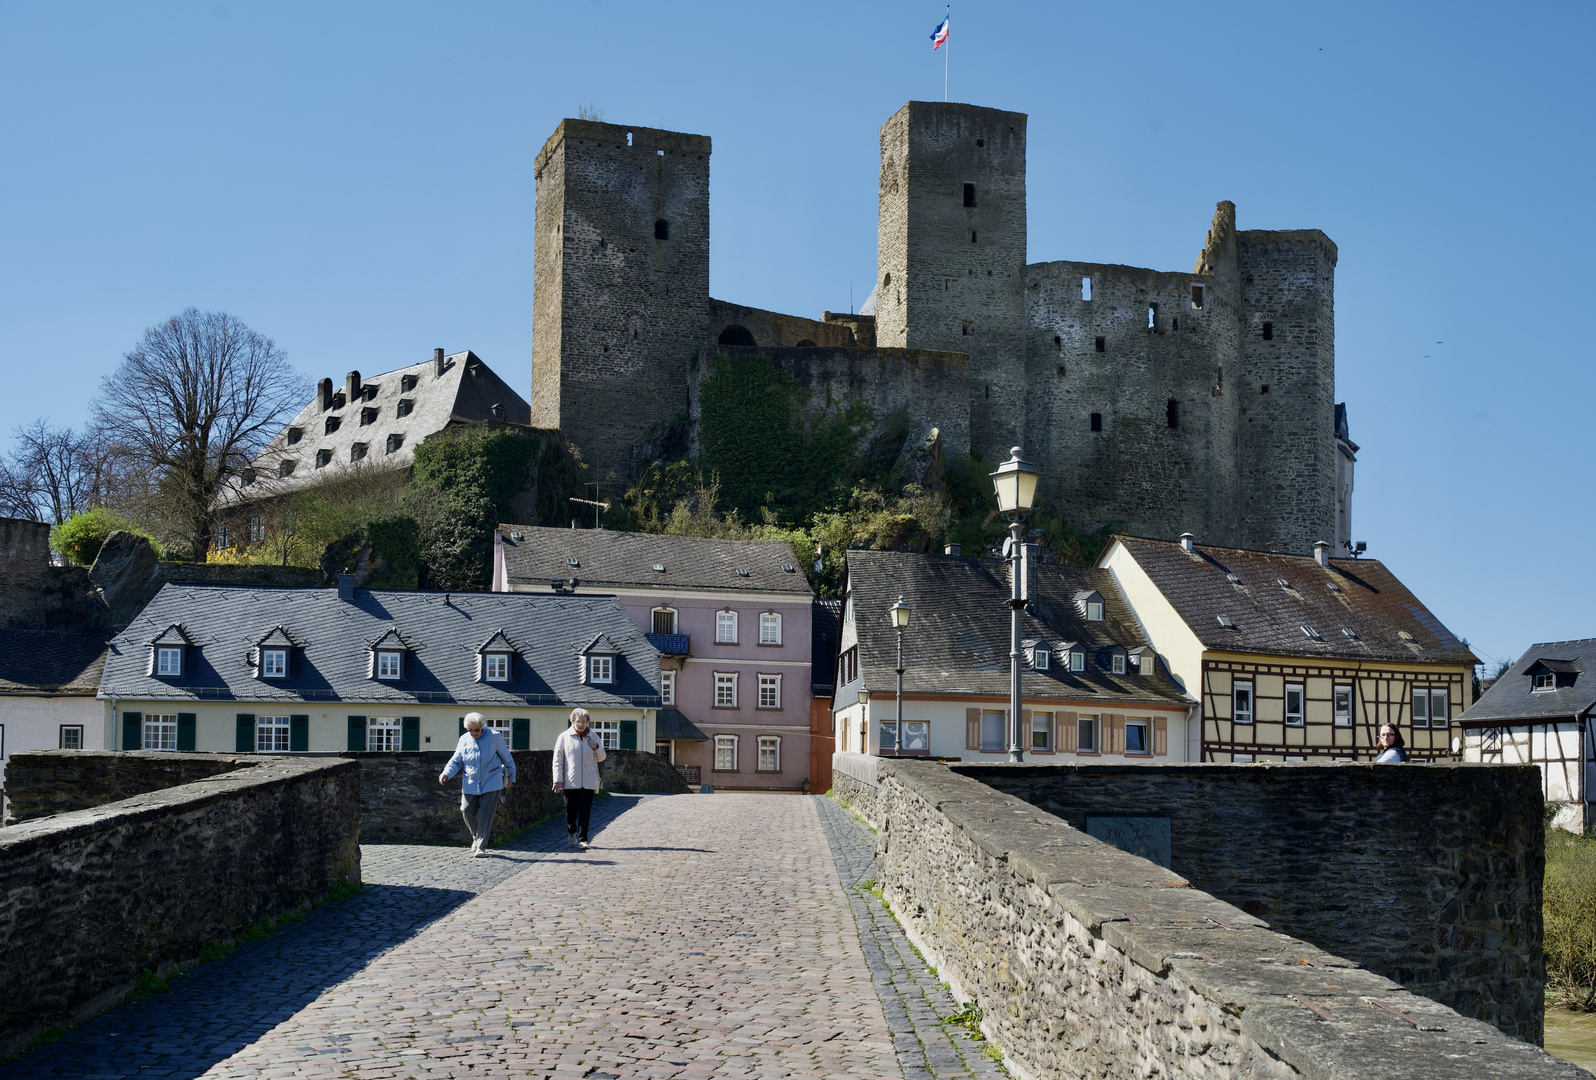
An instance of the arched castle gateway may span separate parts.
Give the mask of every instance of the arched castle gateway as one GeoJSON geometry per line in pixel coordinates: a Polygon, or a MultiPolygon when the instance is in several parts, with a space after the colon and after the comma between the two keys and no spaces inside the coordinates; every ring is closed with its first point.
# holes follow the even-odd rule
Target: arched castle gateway
{"type": "Polygon", "coordinates": [[[1309,553],[1314,540],[1349,541],[1352,445],[1334,399],[1334,244],[1319,230],[1237,231],[1234,204],[1221,201],[1192,273],[1065,261],[1026,264],[1026,114],[952,103],[910,102],[882,127],[877,280],[865,314],[805,319],[718,301],[708,295],[710,138],[582,120],[564,120],[537,157],[532,423],[562,429],[601,476],[624,483],[640,447],[662,423],[695,410],[694,390],[712,354],[766,354],[817,394],[860,396],[879,413],[905,409],[917,430],[938,429],[948,452],[972,450],[994,464],[1018,443],[1044,471],[1043,494],[1082,528],[1112,523],[1135,535],[1172,538],[1190,530],[1206,543],[1309,553]]]}

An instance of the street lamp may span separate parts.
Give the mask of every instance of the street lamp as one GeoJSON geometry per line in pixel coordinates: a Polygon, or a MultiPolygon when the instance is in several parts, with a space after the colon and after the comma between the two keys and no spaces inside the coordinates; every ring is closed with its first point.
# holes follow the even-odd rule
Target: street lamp
{"type": "Polygon", "coordinates": [[[868,709],[870,694],[866,687],[862,686],[858,693],[858,700],[861,707],[861,717],[859,726],[860,746],[860,753],[868,753],[868,709]]]}
{"type": "Polygon", "coordinates": [[[1023,761],[1021,669],[1021,618],[1027,599],[1023,553],[1023,529],[1019,516],[1032,509],[1039,475],[1035,467],[1021,458],[1021,447],[1011,448],[1011,457],[991,473],[1000,512],[1010,517],[1010,538],[1006,546],[1011,578],[1011,597],[1008,602],[1011,610],[1011,679],[1010,694],[1011,714],[1009,760],[1016,763],[1023,761]]]}
{"type": "Polygon", "coordinates": [[[904,672],[903,653],[903,633],[910,621],[911,608],[900,594],[897,601],[889,610],[889,615],[896,633],[897,643],[897,681],[896,696],[894,753],[900,753],[903,745],[903,676],[904,672]]]}

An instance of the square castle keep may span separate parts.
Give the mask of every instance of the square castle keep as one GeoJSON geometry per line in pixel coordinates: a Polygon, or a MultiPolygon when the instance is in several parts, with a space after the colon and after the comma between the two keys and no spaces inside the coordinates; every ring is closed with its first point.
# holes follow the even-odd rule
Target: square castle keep
{"type": "Polygon", "coordinates": [[[1190,530],[1204,543],[1305,553],[1321,538],[1343,550],[1350,538],[1352,445],[1334,399],[1334,243],[1320,230],[1237,231],[1234,204],[1221,201],[1191,273],[1067,261],[1027,264],[1026,114],[955,103],[909,102],[881,127],[877,278],[864,314],[807,319],[723,302],[709,297],[709,137],[583,120],[564,120],[537,156],[532,423],[561,429],[603,480],[623,485],[660,431],[697,411],[695,393],[713,355],[762,355],[799,380],[816,403],[864,399],[878,415],[907,414],[910,451],[936,427],[945,453],[975,452],[993,467],[1017,444],[1043,472],[1041,494],[1075,525],[1170,539],[1190,530]]]}

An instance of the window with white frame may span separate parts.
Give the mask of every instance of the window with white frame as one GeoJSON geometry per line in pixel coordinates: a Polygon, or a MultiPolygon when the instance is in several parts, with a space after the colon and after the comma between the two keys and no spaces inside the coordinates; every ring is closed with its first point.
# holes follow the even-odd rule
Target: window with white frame
{"type": "Polygon", "coordinates": [[[715,747],[714,770],[719,771],[737,771],[737,751],[738,737],[733,735],[721,735],[715,737],[715,747]]]}
{"type": "Polygon", "coordinates": [[[714,676],[714,704],[716,708],[737,708],[737,673],[721,673],[717,672],[714,676]]]}
{"type": "Polygon", "coordinates": [[[1005,749],[1007,745],[1004,732],[1006,716],[1002,711],[983,711],[980,716],[980,750],[989,751],[1005,749]]]}
{"type": "Polygon", "coordinates": [[[512,723],[510,718],[504,717],[486,717],[486,726],[500,735],[508,746],[512,736],[512,723]]]}
{"type": "Polygon", "coordinates": [[[614,657],[609,655],[596,655],[589,658],[589,682],[596,684],[609,684],[614,682],[614,657]]]}
{"type": "Polygon", "coordinates": [[[1103,617],[1103,605],[1101,601],[1089,601],[1086,605],[1086,617],[1088,621],[1102,621],[1103,617]]]}
{"type": "Polygon", "coordinates": [[[721,611],[716,613],[716,632],[715,643],[720,644],[737,644],[737,613],[733,611],[721,611]]]}
{"type": "Polygon", "coordinates": [[[1353,722],[1352,686],[1334,686],[1334,726],[1351,726],[1353,722]]]}
{"type": "Polygon", "coordinates": [[[1084,652],[1078,651],[1072,651],[1069,655],[1069,667],[1072,672],[1084,672],[1085,657],[1084,652]]]}
{"type": "Polygon", "coordinates": [[[779,752],[780,748],[780,738],[775,736],[760,736],[758,740],[758,758],[757,771],[766,772],[777,772],[780,768],[779,752]]]}
{"type": "Polygon", "coordinates": [[[402,720],[397,717],[369,717],[367,723],[367,749],[371,751],[384,752],[398,752],[402,745],[402,720]]]}
{"type": "Polygon", "coordinates": [[[1031,716],[1030,746],[1031,750],[1053,750],[1053,713],[1037,712],[1031,716]]]}
{"type": "Polygon", "coordinates": [[[1250,753],[1232,753],[1232,763],[1252,763],[1254,760],[1254,755],[1250,753]]]}
{"type": "Polygon", "coordinates": [[[666,635],[672,635],[676,634],[677,618],[677,611],[667,608],[657,608],[652,611],[652,633],[666,635]]]}
{"type": "Polygon", "coordinates": [[[604,750],[620,749],[620,722],[616,720],[607,720],[591,722],[591,729],[601,738],[604,750]]]}
{"type": "Polygon", "coordinates": [[[279,648],[268,648],[261,651],[261,678],[281,678],[287,675],[287,650],[279,648]]]}
{"type": "Polygon", "coordinates": [[[1039,671],[1044,670],[1049,670],[1051,658],[1049,650],[1041,648],[1037,648],[1034,654],[1034,668],[1039,671]]]}
{"type": "Polygon", "coordinates": [[[1125,656],[1116,652],[1111,659],[1111,669],[1113,674],[1124,674],[1126,669],[1125,656]]]}
{"type": "Polygon", "coordinates": [[[402,652],[396,651],[379,651],[376,656],[377,679],[401,679],[403,666],[402,652]]]}
{"type": "Polygon", "coordinates": [[[1533,684],[1533,691],[1537,692],[1555,690],[1555,674],[1548,671],[1535,673],[1533,684]]]}
{"type": "Polygon", "coordinates": [[[780,707],[780,689],[781,675],[761,674],[758,677],[758,707],[764,709],[775,709],[780,707]]]}
{"type": "Polygon", "coordinates": [[[248,532],[250,543],[259,542],[265,540],[265,525],[263,516],[255,515],[248,518],[248,532]]]}
{"type": "Polygon", "coordinates": [[[484,654],[484,676],[487,681],[504,682],[509,680],[509,670],[510,654],[495,652],[484,654]]]}
{"type": "Polygon", "coordinates": [[[1150,723],[1146,720],[1127,720],[1125,727],[1125,754],[1130,755],[1150,755],[1152,751],[1150,735],[1150,723]]]}
{"type": "Polygon", "coordinates": [[[1412,691],[1413,711],[1413,727],[1418,728],[1446,729],[1449,725],[1448,691],[1440,688],[1417,688],[1412,691]]]}
{"type": "Polygon", "coordinates": [[[1233,705],[1232,718],[1235,723],[1249,724],[1253,722],[1253,683],[1249,681],[1236,681],[1233,685],[1233,705]]]}
{"type": "Polygon", "coordinates": [[[1286,683],[1284,690],[1284,702],[1285,724],[1293,726],[1302,726],[1304,722],[1304,689],[1302,684],[1286,683]]]}
{"type": "Polygon", "coordinates": [[[256,752],[288,752],[290,748],[290,718],[286,716],[256,716],[256,752]]]}
{"type": "Polygon", "coordinates": [[[1077,718],[1077,752],[1082,753],[1099,753],[1098,734],[1098,717],[1094,715],[1082,715],[1077,718]]]}
{"type": "Polygon", "coordinates": [[[676,702],[676,671],[661,671],[661,694],[663,706],[674,706],[676,702]]]}
{"type": "Polygon", "coordinates": [[[59,748],[64,749],[83,749],[83,733],[84,729],[82,725],[61,725],[60,729],[59,748]]]}
{"type": "Polygon", "coordinates": [[[144,714],[141,747],[147,750],[175,750],[177,743],[177,731],[178,719],[176,714],[144,714]]]}
{"type": "Polygon", "coordinates": [[[163,676],[178,676],[182,674],[182,646],[159,646],[157,650],[157,674],[163,676]]]}
{"type": "Polygon", "coordinates": [[[766,612],[760,614],[760,630],[759,645],[781,645],[781,614],[772,612],[766,612]]]}
{"type": "Polygon", "coordinates": [[[1155,674],[1155,658],[1151,653],[1141,655],[1139,662],[1140,670],[1140,674],[1144,676],[1150,676],[1155,674]]]}

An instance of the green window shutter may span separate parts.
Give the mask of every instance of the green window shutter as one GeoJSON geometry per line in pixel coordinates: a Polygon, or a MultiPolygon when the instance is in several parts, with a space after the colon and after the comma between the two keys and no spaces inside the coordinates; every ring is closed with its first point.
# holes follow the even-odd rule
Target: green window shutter
{"type": "Polygon", "coordinates": [[[291,715],[290,720],[290,750],[296,752],[308,752],[308,715],[291,715]]]}
{"type": "Polygon", "coordinates": [[[420,751],[420,717],[412,717],[402,717],[401,744],[401,751],[420,751]]]}
{"type": "Polygon", "coordinates": [[[637,750],[637,730],[638,722],[634,720],[621,720],[620,725],[620,749],[637,750]]]}
{"type": "Polygon", "coordinates": [[[366,716],[348,716],[348,750],[353,751],[365,751],[367,746],[366,737],[366,716]]]}
{"type": "Polygon", "coordinates": [[[458,735],[463,736],[466,732],[464,718],[462,715],[459,719],[458,735]]]}
{"type": "Polygon", "coordinates": [[[141,750],[142,730],[142,714],[138,712],[123,712],[123,733],[121,750],[141,750]]]}
{"type": "Polygon", "coordinates": [[[178,713],[176,747],[178,751],[194,752],[196,744],[196,714],[188,713],[178,713]]]}
{"type": "Polygon", "coordinates": [[[512,718],[511,750],[530,750],[530,718],[512,718]]]}
{"type": "Polygon", "coordinates": [[[235,750],[239,753],[253,752],[256,747],[255,729],[256,725],[255,716],[251,714],[237,714],[236,723],[235,750]]]}

